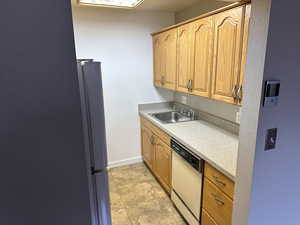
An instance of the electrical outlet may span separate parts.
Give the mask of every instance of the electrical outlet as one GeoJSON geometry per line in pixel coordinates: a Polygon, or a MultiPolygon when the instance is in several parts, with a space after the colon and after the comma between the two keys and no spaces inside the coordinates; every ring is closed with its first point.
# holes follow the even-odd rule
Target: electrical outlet
{"type": "Polygon", "coordinates": [[[239,109],[236,113],[236,123],[240,124],[241,118],[241,109],[239,109]]]}
{"type": "Polygon", "coordinates": [[[181,98],[182,105],[183,104],[187,104],[187,96],[185,95],[184,94],[181,98]]]}

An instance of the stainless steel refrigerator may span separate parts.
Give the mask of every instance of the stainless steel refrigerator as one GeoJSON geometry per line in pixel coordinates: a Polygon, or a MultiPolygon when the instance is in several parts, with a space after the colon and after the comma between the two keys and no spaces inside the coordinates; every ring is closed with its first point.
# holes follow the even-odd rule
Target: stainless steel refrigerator
{"type": "Polygon", "coordinates": [[[91,208],[92,225],[111,225],[109,195],[108,184],[107,161],[107,153],[106,142],[105,123],[104,108],[102,84],[101,71],[101,64],[90,59],[82,59],[77,61],[78,69],[78,75],[81,105],[84,136],[85,155],[86,161],[89,185],[90,204],[91,208]]]}

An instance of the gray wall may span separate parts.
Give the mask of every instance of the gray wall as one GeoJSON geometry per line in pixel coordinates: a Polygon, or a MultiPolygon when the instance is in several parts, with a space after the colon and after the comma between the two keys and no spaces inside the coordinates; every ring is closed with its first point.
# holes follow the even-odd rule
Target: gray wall
{"type": "Polygon", "coordinates": [[[219,117],[221,118],[235,123],[236,121],[236,114],[239,110],[240,107],[225,103],[222,102],[196,96],[186,94],[178,92],[175,92],[175,101],[180,103],[185,104],[191,107],[202,111],[219,117]],[[186,103],[183,101],[183,97],[187,97],[187,101],[186,103]]]}
{"type": "Polygon", "coordinates": [[[299,174],[300,168],[299,133],[300,122],[299,117],[300,113],[299,96],[300,70],[299,63],[300,35],[298,13],[300,9],[300,3],[296,0],[287,1],[281,0],[274,1],[268,0],[252,0],[253,14],[250,29],[249,53],[247,63],[245,95],[245,102],[240,130],[240,143],[233,224],[240,225],[294,225],[299,224],[300,218],[299,210],[300,200],[300,178],[299,174]],[[269,79],[281,79],[280,103],[276,108],[261,108],[262,96],[263,91],[262,84],[269,79]],[[276,150],[264,152],[266,129],[278,127],[278,138],[276,150]]]}
{"type": "Polygon", "coordinates": [[[1,104],[0,117],[0,175],[1,179],[0,190],[0,223],[4,225],[90,225],[90,217],[88,195],[87,173],[85,164],[80,101],[78,87],[76,63],[70,4],[69,0],[53,0],[49,1],[29,0],[27,1],[2,1],[0,9],[0,25],[1,29],[0,42],[0,100],[1,104]]]}
{"type": "Polygon", "coordinates": [[[184,10],[180,11],[175,14],[175,19],[176,23],[182,22],[183,21],[200,15],[217,9],[225,6],[231,3],[229,3],[213,0],[199,0],[199,3],[191,7],[184,10]]]}
{"type": "Polygon", "coordinates": [[[249,221],[249,225],[294,225],[299,224],[300,219],[300,215],[299,211],[300,207],[300,161],[299,132],[300,122],[299,118],[300,112],[299,95],[300,73],[299,59],[300,39],[299,20],[300,2],[297,0],[290,0],[288,3],[284,0],[277,0],[272,2],[270,21],[269,34],[266,57],[264,80],[271,79],[281,79],[281,85],[280,102],[278,107],[269,109],[265,108],[262,109],[259,124],[257,145],[254,166],[253,185],[251,197],[251,204],[249,221]],[[268,152],[264,152],[264,137],[267,129],[278,127],[278,141],[276,150],[268,152]]]}

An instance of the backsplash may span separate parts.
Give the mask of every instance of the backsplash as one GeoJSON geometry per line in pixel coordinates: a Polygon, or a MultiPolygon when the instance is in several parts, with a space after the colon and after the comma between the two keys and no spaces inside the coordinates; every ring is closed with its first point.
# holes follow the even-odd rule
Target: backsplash
{"type": "Polygon", "coordinates": [[[233,122],[216,116],[200,110],[196,108],[183,104],[177,102],[173,102],[173,104],[172,108],[177,111],[181,111],[183,109],[187,110],[188,109],[192,109],[195,113],[195,115],[196,119],[203,120],[222,128],[230,132],[238,135],[239,133],[239,124],[233,122]]]}
{"type": "Polygon", "coordinates": [[[236,114],[239,110],[240,107],[229,104],[200,97],[182,93],[176,92],[175,91],[174,101],[188,106],[201,111],[212,115],[234,123],[236,123],[236,114]]]}

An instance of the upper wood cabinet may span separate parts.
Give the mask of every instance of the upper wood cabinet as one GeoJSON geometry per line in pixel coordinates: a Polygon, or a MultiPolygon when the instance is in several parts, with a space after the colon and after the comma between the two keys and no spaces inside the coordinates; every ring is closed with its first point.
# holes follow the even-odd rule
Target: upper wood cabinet
{"type": "Polygon", "coordinates": [[[176,29],[162,33],[158,35],[153,38],[154,64],[154,86],[161,87],[173,90],[177,89],[176,88],[176,63],[177,53],[176,49],[177,39],[177,34],[176,29]]]}
{"type": "Polygon", "coordinates": [[[191,24],[187,24],[187,25],[182,26],[177,29],[178,40],[177,43],[177,90],[185,93],[189,92],[190,70],[192,45],[191,40],[192,42],[192,28],[191,24]]]}
{"type": "Polygon", "coordinates": [[[250,4],[235,3],[230,6],[199,17],[175,26],[153,35],[154,45],[154,51],[155,85],[178,91],[221,101],[232,104],[241,105],[243,96],[243,86],[247,51],[248,33],[251,8],[250,4]]]}
{"type": "Polygon", "coordinates": [[[209,18],[204,18],[192,23],[191,25],[192,29],[192,40],[191,45],[192,43],[191,60],[191,71],[190,75],[191,83],[190,92],[196,95],[206,97],[210,97],[211,75],[212,71],[213,59],[213,17],[207,17],[209,18]]]}
{"type": "Polygon", "coordinates": [[[246,67],[247,54],[248,44],[249,28],[250,20],[251,8],[251,4],[247,4],[249,5],[246,5],[245,13],[245,17],[243,39],[242,55],[241,70],[239,81],[238,89],[237,92],[238,104],[240,105],[242,104],[243,96],[243,92],[244,78],[246,67]]]}
{"type": "Polygon", "coordinates": [[[154,72],[154,85],[160,87],[162,86],[162,50],[163,52],[162,45],[162,34],[160,34],[153,37],[153,50],[154,72]]]}
{"type": "Polygon", "coordinates": [[[212,89],[212,98],[233,104],[236,103],[236,93],[238,86],[241,64],[242,36],[243,32],[242,27],[243,29],[242,23],[243,17],[244,7],[240,7],[215,15],[215,34],[213,74],[212,89]]]}

